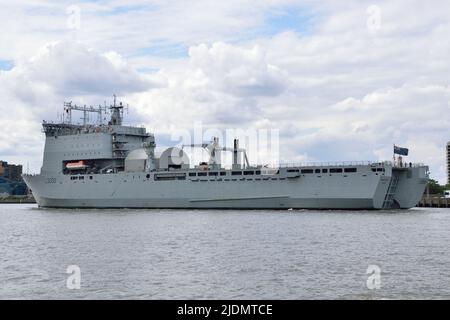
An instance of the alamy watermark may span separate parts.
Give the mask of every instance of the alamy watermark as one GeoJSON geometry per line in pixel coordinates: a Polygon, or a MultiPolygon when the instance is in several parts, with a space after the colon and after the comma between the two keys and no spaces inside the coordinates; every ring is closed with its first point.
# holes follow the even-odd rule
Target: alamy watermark
{"type": "Polygon", "coordinates": [[[220,167],[230,167],[237,162],[243,166],[248,165],[252,166],[257,165],[261,165],[267,168],[277,168],[280,163],[279,129],[270,128],[256,128],[238,129],[228,128],[223,130],[213,129],[204,129],[202,122],[195,122],[192,130],[178,130],[172,134],[171,140],[178,143],[176,145],[177,149],[173,149],[172,160],[184,160],[179,155],[179,149],[183,149],[186,154],[189,154],[190,164],[199,164],[205,161],[206,155],[208,164],[214,164],[220,167]]]}
{"type": "Polygon", "coordinates": [[[369,275],[366,282],[367,287],[369,290],[380,289],[381,287],[381,268],[377,265],[369,265],[365,273],[369,275]]]}
{"type": "Polygon", "coordinates": [[[67,279],[66,281],[66,285],[67,289],[72,290],[79,290],[81,287],[81,270],[79,266],[77,265],[69,265],[66,270],[66,274],[70,274],[67,279]]]}
{"type": "Polygon", "coordinates": [[[377,32],[381,29],[381,22],[382,24],[381,17],[381,9],[379,6],[375,5],[370,5],[366,10],[367,15],[368,13],[368,17],[366,21],[366,25],[369,32],[373,34],[377,32]]]}
{"type": "Polygon", "coordinates": [[[71,30],[79,30],[81,27],[81,9],[79,6],[75,5],[71,5],[66,8],[66,14],[68,15],[66,23],[67,28],[71,30]]]}

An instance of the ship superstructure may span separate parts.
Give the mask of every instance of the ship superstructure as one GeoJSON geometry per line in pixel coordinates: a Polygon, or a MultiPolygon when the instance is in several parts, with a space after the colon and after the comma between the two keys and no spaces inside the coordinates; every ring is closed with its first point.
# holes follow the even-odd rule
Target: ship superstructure
{"type": "Polygon", "coordinates": [[[232,148],[221,147],[217,137],[204,144],[182,146],[203,148],[209,152],[209,160],[193,166],[183,148],[172,147],[165,150],[159,157],[155,156],[155,137],[143,127],[123,126],[124,105],[115,103],[108,107],[80,107],[67,102],[64,106],[64,118],[58,124],[43,122],[43,128],[46,138],[42,170],[39,175],[23,175],[24,179],[40,207],[91,208],[238,208],[246,209],[263,208],[279,209],[286,208],[351,209],[383,209],[410,208],[416,205],[422,197],[428,178],[428,167],[424,165],[399,162],[352,162],[344,163],[289,165],[270,168],[259,165],[253,166],[249,164],[245,149],[240,148],[237,138],[232,148]],[[233,163],[230,169],[223,168],[220,162],[221,152],[233,152],[233,163]],[[83,124],[72,124],[72,114],[73,110],[83,112],[83,124]],[[99,120],[97,124],[90,124],[87,116],[92,113],[96,113],[99,120]],[[103,118],[108,112],[110,116],[108,123],[103,123],[103,118]]]}

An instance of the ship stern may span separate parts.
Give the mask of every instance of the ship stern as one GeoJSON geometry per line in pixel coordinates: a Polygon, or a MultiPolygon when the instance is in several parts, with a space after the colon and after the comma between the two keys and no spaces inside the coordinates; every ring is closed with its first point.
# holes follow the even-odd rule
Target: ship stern
{"type": "Polygon", "coordinates": [[[399,178],[398,185],[397,189],[394,196],[394,200],[399,208],[404,209],[408,209],[414,207],[419,203],[422,198],[425,191],[428,180],[428,173],[429,169],[428,166],[420,165],[422,166],[413,167],[401,168],[403,167],[393,169],[393,174],[397,174],[399,178]]]}

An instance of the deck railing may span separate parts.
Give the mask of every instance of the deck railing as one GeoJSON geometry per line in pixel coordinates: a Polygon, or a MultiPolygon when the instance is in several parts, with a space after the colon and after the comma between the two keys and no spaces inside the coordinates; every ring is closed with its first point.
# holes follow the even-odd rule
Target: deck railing
{"type": "MultiPolygon", "coordinates": [[[[378,162],[372,161],[342,161],[338,162],[316,162],[294,163],[281,163],[277,166],[273,166],[267,167],[267,169],[288,168],[292,168],[317,167],[338,167],[361,166],[387,167],[390,166],[396,168],[425,167],[426,165],[422,163],[404,163],[401,165],[398,163],[394,163],[391,161],[378,162]]],[[[261,165],[251,165],[250,168],[261,168],[261,165]]],[[[23,174],[23,176],[35,176],[40,174],[23,174]]],[[[231,170],[228,168],[221,168],[226,169],[231,170]]],[[[189,170],[193,170],[192,168],[189,170]]]]}
{"type": "Polygon", "coordinates": [[[396,162],[390,161],[384,161],[380,162],[372,161],[338,161],[336,162],[314,162],[292,163],[280,163],[279,166],[280,168],[301,167],[337,167],[360,166],[389,166],[397,168],[419,167],[423,167],[426,165],[422,163],[405,163],[407,162],[401,164],[396,162]]]}
{"type": "MultiPolygon", "coordinates": [[[[298,167],[326,167],[324,166],[330,167],[351,166],[358,166],[376,164],[369,161],[339,161],[335,162],[312,162],[290,163],[283,163],[283,162],[279,164],[279,167],[283,168],[298,167]]],[[[381,166],[381,163],[377,163],[380,164],[381,166]]]]}

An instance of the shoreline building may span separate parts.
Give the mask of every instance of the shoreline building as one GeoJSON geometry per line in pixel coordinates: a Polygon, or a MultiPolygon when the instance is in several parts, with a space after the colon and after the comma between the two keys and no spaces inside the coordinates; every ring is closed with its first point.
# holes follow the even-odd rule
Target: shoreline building
{"type": "Polygon", "coordinates": [[[5,196],[14,195],[27,195],[28,192],[27,187],[22,178],[22,173],[23,169],[22,165],[15,165],[9,164],[4,161],[0,161],[0,195],[7,195],[5,196]]]}
{"type": "Polygon", "coordinates": [[[447,184],[450,184],[450,141],[449,141],[446,146],[447,165],[447,184]]]}

